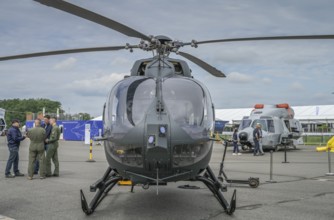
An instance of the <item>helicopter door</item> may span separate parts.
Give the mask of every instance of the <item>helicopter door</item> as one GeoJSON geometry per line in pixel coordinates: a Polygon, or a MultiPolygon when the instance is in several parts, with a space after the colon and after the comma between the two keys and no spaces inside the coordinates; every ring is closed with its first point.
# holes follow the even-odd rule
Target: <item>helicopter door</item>
{"type": "Polygon", "coordinates": [[[0,134],[1,134],[5,127],[5,123],[4,119],[0,118],[0,134]]]}
{"type": "Polygon", "coordinates": [[[288,120],[284,120],[284,123],[289,132],[291,132],[290,121],[288,120]]]}
{"type": "Polygon", "coordinates": [[[299,121],[295,119],[290,119],[289,122],[290,127],[292,132],[299,132],[300,128],[299,130],[299,122],[298,124],[299,121]]]}

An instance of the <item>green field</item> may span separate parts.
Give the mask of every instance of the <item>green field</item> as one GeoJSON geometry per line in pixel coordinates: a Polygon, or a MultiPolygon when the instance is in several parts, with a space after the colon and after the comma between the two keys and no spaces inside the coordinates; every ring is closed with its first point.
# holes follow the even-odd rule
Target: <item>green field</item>
{"type": "MultiPolygon", "coordinates": [[[[310,136],[303,136],[303,141],[305,145],[314,145],[318,146],[321,145],[326,146],[329,139],[333,137],[334,136],[322,135],[314,135],[310,136]]],[[[231,139],[231,135],[226,135],[222,134],[224,135],[218,135],[222,138],[229,139],[231,139]]]]}
{"type": "Polygon", "coordinates": [[[328,141],[332,136],[325,136],[319,135],[315,136],[311,135],[313,136],[303,136],[303,140],[305,145],[322,145],[326,146],[326,145],[328,141]]]}

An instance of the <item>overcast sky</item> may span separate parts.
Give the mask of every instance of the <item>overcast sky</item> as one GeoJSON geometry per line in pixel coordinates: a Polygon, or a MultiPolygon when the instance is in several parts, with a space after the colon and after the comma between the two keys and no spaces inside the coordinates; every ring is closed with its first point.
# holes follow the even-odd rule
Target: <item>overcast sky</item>
{"type": "MultiPolygon", "coordinates": [[[[93,11],[122,23],[147,35],[165,35],[184,42],[227,38],[288,35],[334,34],[334,0],[207,0],[140,0],[136,1],[122,0],[70,0],[69,2],[93,11]]],[[[189,61],[194,77],[205,83],[211,93],[216,108],[250,108],[256,103],[276,104],[286,102],[294,106],[310,105],[333,104],[334,98],[334,40],[302,40],[294,41],[241,42],[201,45],[197,48],[181,48],[186,52],[191,53],[216,67],[226,74],[228,78],[215,78],[189,61]]],[[[86,53],[33,58],[0,62],[0,99],[22,98],[47,98],[61,102],[65,111],[72,113],[86,112],[94,116],[100,116],[108,93],[114,84],[128,74],[135,60],[150,57],[151,53],[136,50],[133,54],[128,51],[86,53]]],[[[101,46],[114,46],[139,43],[138,39],[128,37],[105,27],[30,0],[0,0],[0,56],[56,50],[101,46]]],[[[172,57],[182,58],[174,54],[172,57]]]]}

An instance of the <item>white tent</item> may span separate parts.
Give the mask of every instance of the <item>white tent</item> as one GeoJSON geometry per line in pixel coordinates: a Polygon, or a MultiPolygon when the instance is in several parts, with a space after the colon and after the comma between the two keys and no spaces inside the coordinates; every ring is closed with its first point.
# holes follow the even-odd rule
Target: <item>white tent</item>
{"type": "MultiPolygon", "coordinates": [[[[334,105],[318,105],[316,106],[292,106],[293,109],[295,113],[295,118],[300,120],[301,121],[311,121],[323,123],[334,123],[334,105]]],[[[229,123],[237,122],[241,120],[244,116],[249,116],[253,108],[241,108],[239,109],[216,109],[215,114],[216,112],[216,118],[223,120],[229,121],[229,123]]]]}

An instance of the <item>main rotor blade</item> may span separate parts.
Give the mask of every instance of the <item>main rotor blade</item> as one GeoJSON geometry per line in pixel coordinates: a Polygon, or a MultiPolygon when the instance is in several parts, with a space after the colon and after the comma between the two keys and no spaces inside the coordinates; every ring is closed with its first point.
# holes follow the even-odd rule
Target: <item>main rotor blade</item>
{"type": "Polygon", "coordinates": [[[64,1],[62,0],[33,0],[35,1],[48,6],[61,10],[80,17],[91,21],[98,24],[105,26],[121,33],[130,37],[134,37],[139,38],[146,40],[150,40],[151,39],[147,36],[131,28],[120,23],[103,16],[96,13],[80,7],[64,1]]]}
{"type": "MultiPolygon", "coordinates": [[[[326,39],[334,39],[334,35],[300,35],[298,36],[280,36],[260,37],[256,37],[244,38],[240,38],[220,39],[215,40],[199,41],[194,44],[203,44],[212,43],[227,42],[246,41],[251,41],[270,40],[307,40],[326,39]]],[[[191,45],[191,43],[186,43],[183,45],[191,45]]]]}
{"type": "Polygon", "coordinates": [[[226,77],[224,73],[223,73],[219,70],[212,66],[202,60],[187,53],[178,51],[180,52],[177,53],[182,56],[196,64],[211,74],[217,77],[226,77]]]}
{"type": "MultiPolygon", "coordinates": [[[[26,54],[17,55],[2,57],[0,57],[0,61],[10,60],[17,59],[27,58],[38,57],[54,55],[68,54],[73,53],[91,52],[104,51],[113,51],[118,50],[125,49],[126,46],[114,46],[112,47],[102,47],[86,48],[76,49],[60,50],[54,51],[42,52],[26,54]]],[[[136,46],[131,46],[131,48],[134,48],[138,46],[136,46]]]]}

